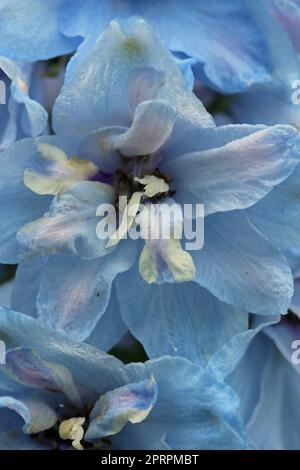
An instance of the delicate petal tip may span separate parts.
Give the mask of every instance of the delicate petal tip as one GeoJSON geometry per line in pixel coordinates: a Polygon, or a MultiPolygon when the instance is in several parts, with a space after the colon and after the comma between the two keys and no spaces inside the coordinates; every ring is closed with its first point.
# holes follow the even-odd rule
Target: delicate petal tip
{"type": "Polygon", "coordinates": [[[142,422],[147,418],[156,402],[158,390],[154,375],[149,379],[134,383],[129,384],[106,393],[100,397],[92,411],[90,416],[91,420],[85,436],[86,440],[94,440],[103,437],[116,434],[129,422],[134,424],[142,422]]]}

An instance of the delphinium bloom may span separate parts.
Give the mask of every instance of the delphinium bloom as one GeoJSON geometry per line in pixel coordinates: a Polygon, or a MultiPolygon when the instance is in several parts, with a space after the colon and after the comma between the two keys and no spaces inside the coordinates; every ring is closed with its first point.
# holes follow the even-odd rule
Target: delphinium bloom
{"type": "Polygon", "coordinates": [[[229,386],[217,380],[213,375],[183,358],[166,356],[144,363],[133,363],[126,366],[116,358],[86,344],[73,342],[64,335],[52,332],[35,319],[10,310],[0,309],[0,338],[6,345],[5,363],[0,368],[0,449],[9,449],[158,449],[241,449],[249,447],[241,423],[236,414],[238,399],[229,386]]]}
{"type": "Polygon", "coordinates": [[[195,58],[198,64],[196,72],[203,82],[219,90],[227,92],[236,92],[245,90],[254,84],[267,82],[270,78],[271,68],[269,62],[269,53],[266,41],[248,10],[248,3],[243,0],[229,0],[222,2],[215,0],[169,0],[161,2],[128,0],[53,0],[49,1],[33,0],[5,0],[0,7],[0,34],[1,38],[0,53],[14,59],[32,61],[54,57],[74,51],[85,41],[84,47],[80,47],[79,53],[104,30],[112,19],[138,15],[147,20],[161,36],[167,47],[176,53],[184,54],[195,58]]]}
{"type": "Polygon", "coordinates": [[[299,94],[300,66],[299,57],[300,43],[295,36],[295,30],[300,29],[300,5],[293,1],[268,0],[264,2],[248,2],[256,23],[267,43],[270,54],[271,66],[273,71],[269,82],[264,84],[258,84],[250,90],[237,96],[235,101],[234,112],[236,117],[240,122],[274,124],[291,124],[298,128],[300,123],[300,108],[296,102],[299,94]]]}
{"type": "MultiPolygon", "coordinates": [[[[232,107],[233,113],[238,122],[271,124],[285,124],[294,125],[299,131],[300,115],[299,92],[300,67],[299,56],[299,41],[296,33],[300,28],[300,2],[288,1],[269,0],[265,2],[248,2],[256,23],[268,44],[273,72],[269,83],[257,85],[247,92],[236,95],[232,107]]],[[[291,176],[248,212],[251,221],[279,250],[285,250],[300,243],[300,220],[298,214],[298,193],[300,174],[300,167],[298,167],[291,176]]]]}
{"type": "MultiPolygon", "coordinates": [[[[151,356],[157,354],[154,338],[155,328],[165,332],[165,348],[176,352],[188,342],[187,338],[199,328],[198,343],[206,340],[201,335],[201,307],[214,322],[210,329],[220,329],[220,322],[229,319],[228,311],[235,313],[229,327],[236,330],[244,320],[238,309],[264,315],[286,312],[292,296],[292,277],[286,260],[248,221],[245,210],[267,195],[273,188],[291,174],[299,159],[299,138],[295,129],[288,126],[227,126],[216,128],[199,101],[186,88],[182,77],[172,57],[142,19],[131,19],[124,22],[113,22],[106,32],[78,59],[71,61],[64,86],[54,106],[53,123],[56,135],[36,140],[22,140],[10,149],[1,159],[2,220],[1,259],[10,262],[29,256],[18,268],[13,306],[34,315],[51,327],[68,333],[81,340],[88,337],[104,314],[121,314],[123,320],[143,343],[151,356]],[[111,239],[101,240],[95,235],[99,219],[95,214],[100,204],[115,203],[120,195],[125,195],[129,206],[132,199],[143,200],[148,208],[158,209],[163,202],[174,201],[176,205],[204,203],[205,209],[205,241],[203,249],[187,252],[181,243],[172,239],[154,242],[130,240],[124,232],[118,245],[111,239]],[[176,325],[167,321],[172,316],[176,325]],[[126,278],[117,275],[126,271],[126,278]],[[147,317],[143,314],[146,301],[147,317]],[[112,285],[116,292],[111,296],[112,285]]],[[[125,219],[127,207],[116,207],[125,219]]],[[[228,335],[228,328],[224,327],[220,334],[228,335]]]]}
{"type": "Polygon", "coordinates": [[[254,317],[249,314],[249,328],[235,335],[208,360],[207,369],[221,381],[228,383],[236,392],[239,397],[239,415],[244,424],[248,436],[255,448],[279,450],[299,449],[298,429],[299,425],[299,409],[298,402],[300,382],[299,380],[300,348],[299,334],[300,330],[299,311],[299,249],[292,249],[286,254],[292,269],[295,285],[295,291],[288,315],[276,315],[265,317],[254,317]]]}
{"type": "Polygon", "coordinates": [[[255,335],[238,365],[227,378],[227,382],[233,387],[240,399],[240,416],[243,421],[249,437],[257,448],[278,450],[299,449],[298,431],[299,427],[299,408],[298,404],[300,389],[299,365],[300,361],[299,345],[300,322],[298,316],[291,312],[287,315],[273,321],[277,324],[267,326],[255,335]]]}

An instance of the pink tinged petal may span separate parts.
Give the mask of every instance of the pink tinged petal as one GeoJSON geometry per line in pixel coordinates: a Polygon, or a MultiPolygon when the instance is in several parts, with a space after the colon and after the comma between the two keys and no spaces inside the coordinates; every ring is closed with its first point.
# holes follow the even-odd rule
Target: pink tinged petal
{"type": "Polygon", "coordinates": [[[30,387],[42,389],[54,392],[63,392],[73,404],[81,406],[81,399],[73,380],[71,372],[66,367],[61,364],[45,361],[37,351],[28,348],[20,347],[8,351],[6,355],[6,362],[5,366],[1,368],[3,372],[7,374],[19,382],[30,387]]]}
{"type": "Polygon", "coordinates": [[[90,415],[90,425],[84,437],[88,440],[92,440],[116,434],[128,423],[139,423],[145,420],[150,413],[157,399],[157,385],[153,375],[150,379],[132,383],[108,392],[100,397],[96,403],[90,415]]]}

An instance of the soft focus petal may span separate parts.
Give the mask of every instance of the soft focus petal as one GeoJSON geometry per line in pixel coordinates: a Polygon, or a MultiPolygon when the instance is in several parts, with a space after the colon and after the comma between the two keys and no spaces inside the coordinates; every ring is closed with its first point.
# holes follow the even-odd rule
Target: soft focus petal
{"type": "Polygon", "coordinates": [[[60,0],[51,0],[51,2],[40,2],[40,0],[29,0],[25,2],[22,0],[11,0],[2,2],[0,9],[0,31],[1,41],[0,54],[16,60],[23,60],[29,62],[59,56],[75,50],[79,42],[77,38],[67,38],[60,33],[58,25],[58,17],[60,4],[60,0]]]}
{"type": "Polygon", "coordinates": [[[64,5],[64,11],[61,18],[61,27],[66,34],[72,36],[79,34],[84,37],[97,35],[102,31],[109,21],[115,17],[124,17],[137,14],[146,19],[160,35],[169,49],[183,52],[198,59],[204,66],[204,79],[215,87],[227,92],[243,91],[255,83],[268,81],[270,71],[268,50],[266,42],[261,32],[249,14],[243,2],[228,0],[221,5],[217,0],[197,2],[190,0],[184,2],[179,0],[166,0],[162,2],[154,2],[147,0],[140,2],[133,0],[119,2],[108,0],[99,2],[95,0],[87,0],[83,3],[79,0],[65,0],[64,5]]]}

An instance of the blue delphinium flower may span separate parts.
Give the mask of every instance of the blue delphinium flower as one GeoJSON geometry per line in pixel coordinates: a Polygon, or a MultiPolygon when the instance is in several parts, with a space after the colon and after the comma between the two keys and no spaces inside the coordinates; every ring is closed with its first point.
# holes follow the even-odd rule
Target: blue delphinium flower
{"type": "Polygon", "coordinates": [[[240,122],[272,124],[292,124],[299,129],[300,117],[300,107],[293,102],[293,94],[296,98],[299,87],[300,72],[299,49],[293,34],[295,23],[300,27],[300,6],[293,1],[268,0],[264,2],[248,2],[256,23],[268,44],[273,70],[270,83],[258,84],[246,93],[239,94],[235,100],[234,111],[235,115],[240,122]],[[287,21],[292,15],[293,21],[287,21]]]}
{"type": "Polygon", "coordinates": [[[42,448],[47,449],[97,449],[105,448],[120,449],[239,449],[249,447],[241,423],[236,414],[238,399],[229,386],[219,381],[210,373],[185,359],[165,356],[148,362],[123,365],[119,360],[88,345],[73,342],[64,335],[52,332],[36,320],[11,310],[0,309],[0,338],[6,348],[5,361],[0,367],[0,449],[42,448]]]}
{"type": "MultiPolygon", "coordinates": [[[[281,124],[293,124],[299,131],[300,115],[300,104],[296,101],[299,94],[300,75],[299,46],[297,39],[296,31],[300,29],[300,3],[292,1],[269,0],[265,2],[249,2],[249,7],[256,22],[267,42],[272,59],[273,74],[270,83],[257,85],[248,92],[236,95],[232,109],[238,122],[261,123],[270,125],[281,124]]],[[[300,220],[298,212],[298,192],[300,173],[300,167],[298,167],[290,178],[276,188],[269,195],[247,211],[251,221],[279,250],[285,250],[300,243],[300,220]]]]}
{"type": "Polygon", "coordinates": [[[229,0],[222,2],[215,0],[203,0],[199,3],[195,0],[169,0],[161,2],[126,0],[118,1],[112,0],[54,0],[45,2],[40,0],[27,0],[26,4],[21,0],[7,0],[0,6],[0,34],[1,40],[0,53],[12,58],[31,61],[57,56],[76,50],[83,39],[87,42],[102,33],[112,19],[137,15],[144,17],[157,30],[168,48],[177,53],[183,53],[196,58],[199,64],[197,71],[203,80],[214,87],[226,92],[235,92],[247,89],[253,84],[267,82],[270,78],[271,70],[267,44],[248,10],[248,3],[243,0],[229,0]]]}
{"type": "Polygon", "coordinates": [[[298,400],[300,383],[299,376],[300,352],[299,259],[299,249],[293,249],[286,253],[293,272],[295,287],[295,292],[288,315],[283,316],[277,315],[262,318],[249,316],[249,329],[240,332],[235,335],[208,359],[207,369],[222,381],[229,383],[240,397],[239,416],[243,422],[253,446],[259,449],[287,450],[300,448],[298,436],[299,418],[299,411],[298,400]]]}
{"type": "MultiPolygon", "coordinates": [[[[162,322],[187,310],[191,319],[183,328],[188,332],[200,323],[199,304],[210,313],[217,306],[206,289],[220,300],[218,315],[228,315],[228,304],[259,314],[280,313],[287,310],[292,296],[292,277],[286,260],[249,222],[244,210],[268,194],[272,188],[289,176],[297,164],[300,156],[298,134],[292,127],[236,126],[215,127],[199,101],[188,91],[172,57],[142,19],[133,19],[123,22],[114,22],[81,59],[73,61],[63,89],[54,106],[53,125],[57,135],[36,140],[22,140],[10,149],[1,159],[2,225],[1,260],[14,263],[19,257],[37,255],[20,265],[12,305],[34,315],[52,327],[66,332],[81,340],[89,336],[105,312],[120,310],[124,322],[133,329],[142,324],[145,301],[149,317],[141,336],[152,336],[154,322],[162,322]],[[201,203],[205,205],[205,241],[203,250],[186,252],[180,244],[170,240],[165,243],[141,243],[123,238],[117,246],[96,236],[97,208],[101,203],[113,203],[124,191],[129,201],[137,196],[158,210],[162,201],[174,200],[177,205],[201,203]],[[149,194],[145,179],[152,177],[165,188],[159,198],[149,194]],[[108,304],[113,283],[116,293],[111,300],[119,306],[108,304]],[[139,190],[134,189],[137,176],[140,181],[139,190]],[[125,279],[117,275],[129,270],[125,279]]],[[[176,342],[183,336],[181,329],[176,342]]],[[[176,335],[176,328],[168,333],[176,335]]]]}
{"type": "Polygon", "coordinates": [[[240,416],[254,445],[260,449],[286,450],[300,448],[298,435],[299,423],[299,412],[298,399],[300,390],[299,359],[300,320],[294,314],[290,313],[282,318],[280,322],[262,329],[251,341],[249,347],[236,368],[227,379],[240,398],[240,416]]]}
{"type": "Polygon", "coordinates": [[[36,137],[42,133],[47,124],[48,115],[43,106],[29,96],[29,86],[31,79],[32,65],[26,64],[20,65],[4,57],[0,57],[0,67],[1,71],[0,75],[1,85],[0,122],[0,153],[7,148],[18,139],[28,136],[36,137]]]}

